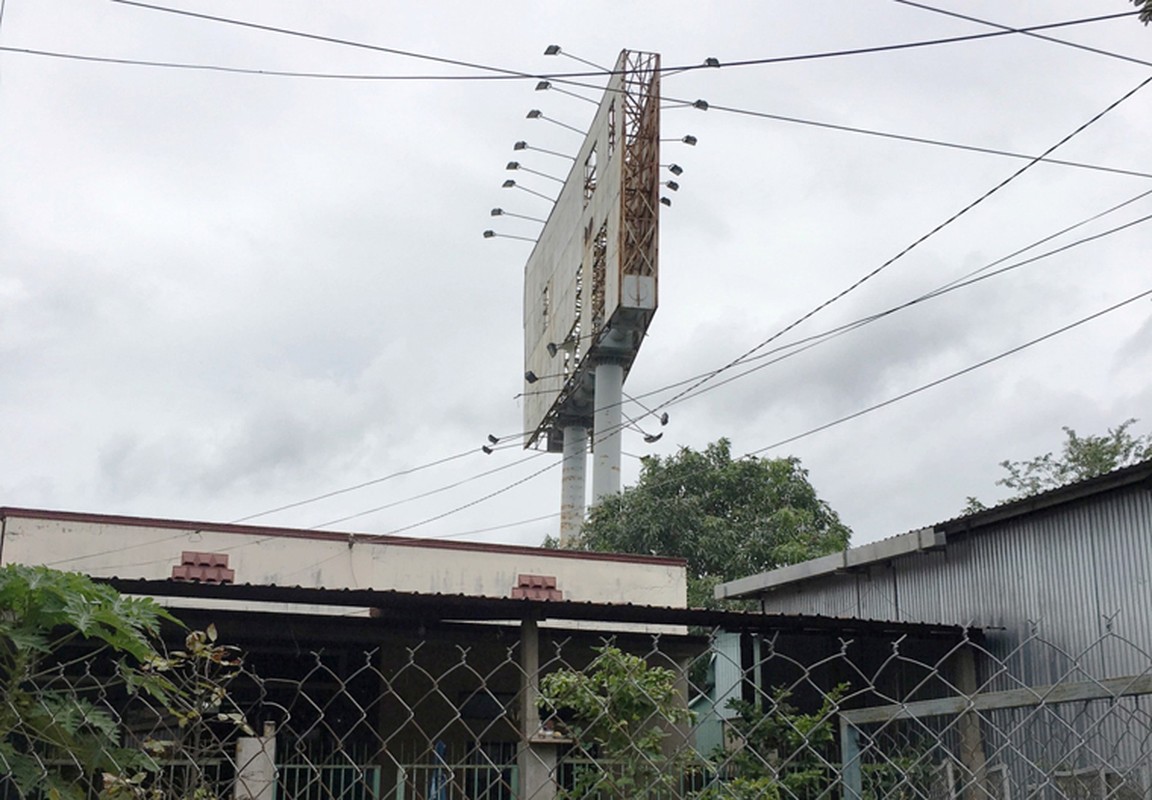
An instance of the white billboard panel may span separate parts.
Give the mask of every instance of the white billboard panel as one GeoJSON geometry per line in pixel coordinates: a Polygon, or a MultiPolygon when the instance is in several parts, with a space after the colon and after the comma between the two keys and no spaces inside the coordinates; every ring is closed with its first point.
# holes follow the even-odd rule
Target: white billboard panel
{"type": "Polygon", "coordinates": [[[612,350],[612,357],[629,368],[657,305],[657,254],[659,202],[659,55],[623,51],[579,152],[525,268],[524,295],[525,396],[524,413],[527,447],[547,437],[549,449],[559,449],[558,428],[568,420],[591,420],[592,370],[605,334],[612,329],[629,333],[627,348],[612,350]]]}

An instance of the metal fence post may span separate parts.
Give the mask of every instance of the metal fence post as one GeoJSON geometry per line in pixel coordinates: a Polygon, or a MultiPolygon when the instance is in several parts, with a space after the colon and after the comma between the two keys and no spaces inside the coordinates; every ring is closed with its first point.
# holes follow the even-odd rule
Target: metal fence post
{"type": "Polygon", "coordinates": [[[849,720],[841,715],[840,720],[841,779],[843,789],[842,796],[844,800],[862,800],[862,771],[860,759],[859,731],[849,720]]]}

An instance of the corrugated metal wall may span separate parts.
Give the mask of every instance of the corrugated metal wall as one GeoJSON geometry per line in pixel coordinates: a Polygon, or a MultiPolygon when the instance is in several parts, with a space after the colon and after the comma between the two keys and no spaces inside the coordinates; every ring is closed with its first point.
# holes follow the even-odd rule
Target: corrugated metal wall
{"type": "Polygon", "coordinates": [[[783,588],[764,597],[765,611],[915,622],[974,625],[985,630],[992,655],[1020,663],[1035,685],[1071,680],[1070,668],[1083,678],[1138,674],[1148,670],[1152,643],[1152,491],[1131,487],[989,526],[970,534],[950,534],[946,549],[907,555],[851,573],[824,577],[783,588]],[[1027,640],[1035,646],[1018,649],[1027,640]]]}
{"type": "MultiPolygon", "coordinates": [[[[1144,675],[1152,673],[1152,490],[1128,487],[988,526],[971,533],[949,534],[945,549],[906,555],[847,574],[827,576],[786,587],[763,598],[765,611],[976,626],[984,630],[987,655],[977,660],[981,692],[1085,682],[1103,678],[1144,675]]],[[[1149,796],[1148,735],[1152,695],[989,712],[982,729],[991,765],[1005,769],[1020,793],[1040,791],[1038,781],[1077,770],[1123,775],[1137,796],[1149,796]]],[[[940,718],[927,724],[954,723],[954,718],[940,718]]]]}

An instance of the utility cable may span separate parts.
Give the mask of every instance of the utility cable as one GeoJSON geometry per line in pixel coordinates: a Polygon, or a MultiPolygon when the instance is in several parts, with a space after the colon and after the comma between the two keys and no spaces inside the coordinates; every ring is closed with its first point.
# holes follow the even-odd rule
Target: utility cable
{"type": "Polygon", "coordinates": [[[878,410],[991,364],[1062,334],[1144,298],[1152,296],[1151,288],[1071,323],[984,360],[876,404],[844,416],[832,421],[749,452],[746,456],[754,456],[769,450],[794,442],[878,410]]]}
{"type": "MultiPolygon", "coordinates": [[[[656,408],[664,408],[698,396],[766,367],[784,360],[839,336],[889,316],[899,311],[1036,262],[1152,220],[1152,215],[1145,215],[1095,234],[1089,235],[1031,257],[991,271],[997,266],[1053,240],[1115,212],[1151,195],[1152,190],[1147,190],[1045,236],[918,296],[891,307],[809,336],[783,344],[747,359],[743,363],[749,363],[777,356],[767,363],[760,364],[695,393],[687,394],[661,404],[656,408]]],[[[689,384],[713,374],[714,369],[627,398],[652,414],[655,410],[639,401],[689,384]]]]}
{"type": "MultiPolygon", "coordinates": [[[[897,305],[780,347],[747,360],[761,360],[785,351],[784,355],[733,376],[704,390],[663,404],[668,406],[691,399],[839,336],[913,306],[991,278],[1151,220],[1152,215],[1148,215],[990,272],[992,268],[1047,242],[1131,204],[1152,194],[1152,190],[1148,190],[1053,233],[930,291],[897,305]]],[[[544,455],[543,450],[525,458],[425,492],[313,526],[317,529],[341,523],[449,490],[544,455]]],[[[281,507],[281,509],[293,508],[376,484],[388,479],[449,461],[475,450],[424,465],[281,507]]],[[[651,414],[653,410],[638,400],[668,389],[664,387],[629,399],[651,414]]],[[[511,449],[520,447],[518,440],[493,446],[493,450],[511,449]]],[[[526,432],[522,432],[496,437],[500,441],[522,437],[526,432]]],[[[709,373],[670,385],[682,385],[709,373]]]]}
{"type": "MultiPolygon", "coordinates": [[[[1079,319],[1075,321],[964,368],[852,413],[746,453],[739,458],[745,459],[757,456],[765,452],[808,437],[858,418],[906,399],[992,364],[1065,333],[1147,297],[1152,297],[1151,288],[1079,319]]],[[[662,483],[650,484],[648,488],[656,488],[682,480],[683,474],[662,483]]],[[[521,483],[547,470],[542,470],[525,478],[521,483]]],[[[439,516],[445,516],[461,509],[455,509],[439,516]]],[[[484,501],[486,496],[468,505],[484,501]]],[[[513,488],[515,484],[500,491],[506,491],[513,488]]],[[[430,519],[415,525],[425,524],[430,519]]]]}
{"type": "Polygon", "coordinates": [[[996,28],[1008,32],[1018,33],[1041,40],[1120,60],[1145,66],[1152,67],[1152,62],[1079,43],[1040,34],[1034,29],[1023,29],[1015,28],[946,9],[936,7],[912,0],[893,0],[898,3],[923,10],[996,28]]]}
{"type": "Polygon", "coordinates": [[[475,448],[458,453],[413,467],[398,471],[354,485],[249,515],[231,521],[227,524],[235,524],[313,503],[397,478],[415,473],[459,459],[476,454],[475,448]]]}
{"type": "Polygon", "coordinates": [[[978,206],[1018,178],[1050,154],[1078,135],[1152,82],[1152,76],[1149,76],[1030,161],[905,247],[896,254],[836,294],[822,302],[746,352],[704,377],[663,404],[656,406],[657,410],[663,408],[721,374],[745,361],[760,350],[852,292],[885,270],[922,244],[978,206]]]}
{"type": "MultiPolygon", "coordinates": [[[[662,72],[680,73],[693,70],[753,66],[871,54],[993,38],[1003,36],[1093,23],[1138,15],[1139,10],[1036,25],[1017,29],[992,31],[983,33],[868,47],[723,62],[711,60],[704,63],[661,68],[662,72]]],[[[438,63],[486,72],[486,79],[520,79],[538,76],[495,66],[404,50],[232,18],[212,15],[132,0],[112,0],[118,4],[257,30],[438,63]]],[[[599,77],[617,74],[613,69],[556,74],[555,79],[586,77],[599,77]]]]}
{"type": "MultiPolygon", "coordinates": [[[[958,150],[999,156],[1117,174],[1148,178],[1152,178],[1152,173],[1067,160],[1053,159],[994,148],[966,144],[944,140],[902,134],[848,125],[827,122],[710,103],[709,110],[837,131],[958,150]]],[[[673,98],[666,98],[677,102],[681,102],[673,98]]]]}
{"type": "MultiPolygon", "coordinates": [[[[472,507],[505,493],[557,467],[560,462],[552,462],[546,466],[514,482],[478,498],[433,516],[386,532],[386,535],[395,535],[408,530],[428,524],[472,507]]],[[[345,520],[334,520],[319,527],[334,524],[345,520]]]]}
{"type": "Polygon", "coordinates": [[[320,528],[357,518],[388,509],[454,489],[471,482],[520,465],[536,458],[543,456],[546,452],[540,451],[519,460],[490,469],[451,483],[414,495],[395,500],[385,504],[318,525],[310,526],[310,528],[320,528]]]}
{"type": "Polygon", "coordinates": [[[1104,232],[1086,237],[1030,258],[975,277],[962,278],[953,283],[878,313],[835,328],[818,335],[774,349],[756,358],[766,357],[782,351],[788,351],[782,355],[738,373],[678,399],[675,404],[694,398],[810,349],[854,330],[903,310],[951,292],[980,282],[1101,238],[1152,220],[1152,213],[1104,232]]]}

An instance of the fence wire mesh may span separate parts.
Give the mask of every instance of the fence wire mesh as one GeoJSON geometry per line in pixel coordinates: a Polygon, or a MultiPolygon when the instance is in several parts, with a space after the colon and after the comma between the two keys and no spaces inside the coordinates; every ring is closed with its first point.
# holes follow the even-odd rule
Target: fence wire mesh
{"type": "Polygon", "coordinates": [[[0,795],[21,800],[88,797],[291,800],[550,800],[554,798],[668,798],[796,800],[977,800],[1132,800],[1149,797],[1152,750],[1152,657],[1109,632],[1081,652],[1069,652],[1037,637],[1020,642],[1011,657],[997,657],[978,634],[853,636],[825,632],[670,629],[660,634],[620,631],[613,634],[513,623],[447,625],[432,629],[378,626],[369,646],[364,635],[339,641],[277,643],[272,635],[246,644],[247,628],[221,626],[221,638],[241,645],[229,648],[199,633],[155,663],[129,666],[109,654],[77,645],[7,689],[0,710],[0,795]],[[1113,646],[1142,654],[1143,672],[1113,676],[1097,656],[1113,646]],[[1062,680],[1038,686],[1027,665],[1059,661],[1062,680]]]}

